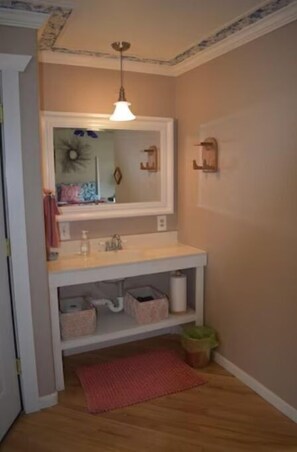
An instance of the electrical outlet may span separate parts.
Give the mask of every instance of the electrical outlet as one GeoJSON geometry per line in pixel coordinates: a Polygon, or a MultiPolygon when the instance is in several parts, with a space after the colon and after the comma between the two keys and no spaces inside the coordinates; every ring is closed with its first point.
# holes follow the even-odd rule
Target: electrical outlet
{"type": "Polygon", "coordinates": [[[72,239],[71,238],[70,233],[70,226],[69,222],[61,222],[59,223],[60,237],[61,241],[68,240],[72,239]]]}
{"type": "Polygon", "coordinates": [[[167,219],[166,215],[161,215],[163,216],[157,216],[157,231],[166,231],[167,229],[167,219]]]}

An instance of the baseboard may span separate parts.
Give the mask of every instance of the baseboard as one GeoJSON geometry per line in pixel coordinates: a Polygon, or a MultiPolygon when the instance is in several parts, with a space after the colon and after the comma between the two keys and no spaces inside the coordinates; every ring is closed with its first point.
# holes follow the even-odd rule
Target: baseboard
{"type": "Polygon", "coordinates": [[[214,352],[214,360],[221,366],[232,374],[249,387],[269,403],[285,415],[296,423],[297,423],[297,410],[282,399],[251,376],[227,359],[217,352],[214,352]]]}
{"type": "Polygon", "coordinates": [[[39,406],[40,410],[43,409],[48,408],[57,404],[58,402],[58,393],[56,392],[53,393],[45,396],[39,397],[39,406]]]}

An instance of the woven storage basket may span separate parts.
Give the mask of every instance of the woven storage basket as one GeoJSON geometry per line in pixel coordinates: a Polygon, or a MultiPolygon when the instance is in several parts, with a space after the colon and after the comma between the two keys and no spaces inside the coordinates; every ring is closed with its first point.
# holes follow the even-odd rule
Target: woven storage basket
{"type": "Polygon", "coordinates": [[[71,298],[60,300],[60,322],[61,336],[63,340],[65,340],[77,337],[93,334],[96,329],[96,310],[94,306],[83,297],[74,297],[76,298],[71,298]],[[80,310],[72,311],[69,308],[77,305],[80,310]]]}
{"type": "Polygon", "coordinates": [[[166,295],[162,293],[153,287],[148,286],[133,289],[129,289],[126,293],[124,299],[124,308],[125,312],[135,318],[138,324],[147,324],[160,321],[168,317],[169,310],[168,308],[169,304],[166,295]],[[154,299],[150,301],[140,302],[136,299],[140,296],[143,297],[152,296],[154,299]]]}

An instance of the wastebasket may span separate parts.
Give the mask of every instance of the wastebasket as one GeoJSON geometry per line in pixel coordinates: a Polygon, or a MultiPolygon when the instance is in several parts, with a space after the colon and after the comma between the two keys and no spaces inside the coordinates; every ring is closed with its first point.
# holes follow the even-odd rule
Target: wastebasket
{"type": "Polygon", "coordinates": [[[181,341],[183,348],[185,352],[185,359],[187,363],[192,367],[197,368],[201,368],[207,366],[210,360],[211,352],[212,349],[218,346],[218,342],[216,333],[214,329],[210,327],[204,326],[193,326],[184,329],[181,337],[181,341]]]}

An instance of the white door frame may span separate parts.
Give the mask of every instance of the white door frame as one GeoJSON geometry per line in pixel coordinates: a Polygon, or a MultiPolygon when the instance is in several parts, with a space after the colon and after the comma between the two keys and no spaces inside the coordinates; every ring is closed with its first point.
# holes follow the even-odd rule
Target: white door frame
{"type": "Polygon", "coordinates": [[[19,72],[24,71],[32,56],[0,53],[0,71],[2,71],[2,99],[4,115],[3,132],[4,163],[3,163],[7,197],[8,223],[11,244],[12,286],[18,351],[21,361],[22,371],[20,376],[23,406],[26,413],[39,411],[39,397],[35,353],[31,299],[28,257],[28,249],[26,229],[23,172],[21,130],[20,96],[19,83],[19,72]]]}

